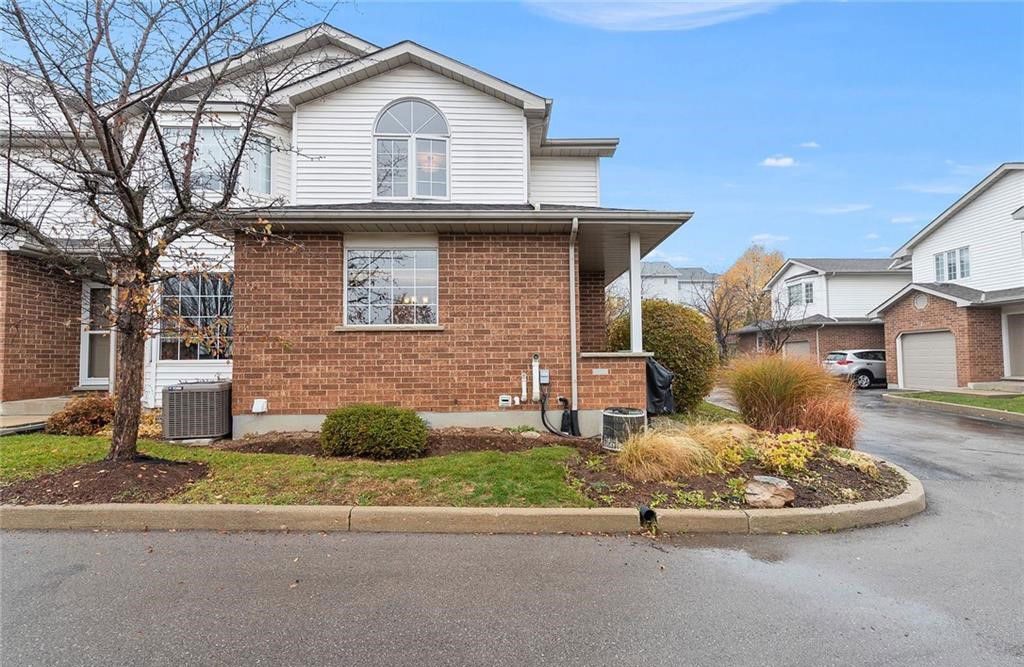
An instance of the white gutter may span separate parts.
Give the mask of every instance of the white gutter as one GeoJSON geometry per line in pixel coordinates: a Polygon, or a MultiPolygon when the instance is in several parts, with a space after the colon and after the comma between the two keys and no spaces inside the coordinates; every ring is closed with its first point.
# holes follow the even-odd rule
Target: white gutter
{"type": "Polygon", "coordinates": [[[576,305],[576,284],[575,247],[578,229],[578,218],[573,217],[572,226],[570,233],[568,251],[569,289],[570,363],[571,385],[571,410],[575,412],[578,408],[577,348],[576,322],[577,318],[576,305]]]}

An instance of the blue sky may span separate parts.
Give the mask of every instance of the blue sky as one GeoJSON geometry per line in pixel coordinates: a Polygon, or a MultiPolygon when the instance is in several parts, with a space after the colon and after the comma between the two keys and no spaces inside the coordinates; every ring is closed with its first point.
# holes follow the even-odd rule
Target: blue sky
{"type": "Polygon", "coordinates": [[[653,258],[717,269],[726,268],[752,240],[761,239],[790,256],[885,256],[1000,163],[1024,158],[1024,3],[736,2],[726,10],[713,3],[399,3],[365,1],[337,6],[327,20],[381,46],[408,38],[555,100],[550,136],[620,136],[618,154],[602,161],[602,205],[695,211],[694,219],[661,246],[653,258]]]}

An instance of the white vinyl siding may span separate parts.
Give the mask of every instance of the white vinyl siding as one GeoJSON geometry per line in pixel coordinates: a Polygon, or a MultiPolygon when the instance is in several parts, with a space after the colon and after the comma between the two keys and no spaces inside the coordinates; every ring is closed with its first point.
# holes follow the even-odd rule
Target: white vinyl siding
{"type": "Polygon", "coordinates": [[[535,203],[568,204],[591,206],[600,206],[599,175],[599,157],[532,157],[530,164],[530,201],[535,203]]]}
{"type": "Polygon", "coordinates": [[[817,275],[801,276],[809,271],[806,267],[798,265],[791,265],[776,281],[772,286],[772,302],[776,317],[785,316],[791,319],[799,319],[816,315],[826,315],[825,281],[824,277],[817,275]],[[789,308],[789,285],[801,285],[801,290],[805,290],[804,284],[811,284],[813,293],[813,303],[803,303],[789,308]]]}
{"type": "Polygon", "coordinates": [[[912,262],[914,282],[939,282],[950,278],[936,275],[936,255],[947,251],[970,246],[969,277],[956,279],[957,283],[971,288],[988,291],[1018,287],[1024,287],[1024,259],[1020,250],[1020,239],[1024,229],[1024,221],[1012,219],[1013,212],[1024,204],[1024,170],[1010,170],[979,196],[913,248],[912,262]]]}
{"type": "Polygon", "coordinates": [[[867,317],[872,310],[909,283],[910,277],[909,272],[895,272],[890,275],[886,274],[837,275],[829,277],[827,281],[829,308],[829,317],[867,317]]]}
{"type": "MultiPolygon", "coordinates": [[[[230,380],[232,375],[232,363],[230,359],[189,360],[173,361],[160,359],[160,337],[154,337],[147,341],[143,402],[146,407],[160,407],[163,388],[180,382],[219,379],[230,380]]],[[[168,269],[172,268],[180,272],[201,271],[214,273],[229,272],[233,270],[233,242],[214,236],[194,236],[180,240],[172,249],[168,256],[161,258],[161,265],[168,269]],[[179,256],[173,248],[182,247],[179,256]]]]}
{"type": "Polygon", "coordinates": [[[522,110],[475,89],[415,65],[407,65],[334,92],[300,106],[295,117],[297,149],[301,154],[296,156],[296,204],[356,203],[374,200],[373,128],[375,120],[385,107],[399,98],[418,97],[438,107],[448,121],[450,131],[449,160],[451,201],[463,203],[525,203],[528,152],[525,116],[522,110]]]}

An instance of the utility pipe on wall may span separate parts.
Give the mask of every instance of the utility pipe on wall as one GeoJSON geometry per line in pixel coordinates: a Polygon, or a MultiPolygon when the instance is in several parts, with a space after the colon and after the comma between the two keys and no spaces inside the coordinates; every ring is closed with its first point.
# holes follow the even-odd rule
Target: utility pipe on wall
{"type": "Polygon", "coordinates": [[[569,288],[570,364],[571,386],[571,402],[570,407],[573,424],[577,423],[578,417],[578,388],[577,365],[577,337],[576,284],[576,273],[575,248],[578,230],[578,218],[573,217],[568,249],[569,288]]]}

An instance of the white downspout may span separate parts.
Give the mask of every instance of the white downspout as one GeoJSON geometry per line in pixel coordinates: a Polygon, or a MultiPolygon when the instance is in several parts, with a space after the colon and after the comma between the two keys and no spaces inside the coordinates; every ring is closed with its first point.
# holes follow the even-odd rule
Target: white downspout
{"type": "Polygon", "coordinates": [[[571,411],[578,411],[577,347],[577,337],[576,286],[575,248],[578,229],[578,218],[573,217],[568,250],[569,290],[570,350],[571,398],[571,411]]]}

